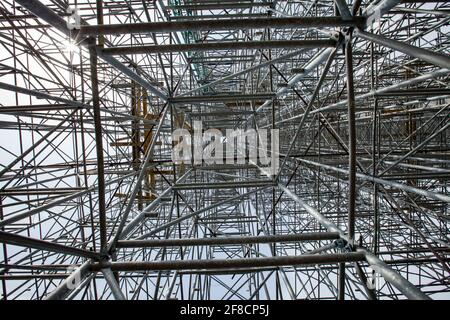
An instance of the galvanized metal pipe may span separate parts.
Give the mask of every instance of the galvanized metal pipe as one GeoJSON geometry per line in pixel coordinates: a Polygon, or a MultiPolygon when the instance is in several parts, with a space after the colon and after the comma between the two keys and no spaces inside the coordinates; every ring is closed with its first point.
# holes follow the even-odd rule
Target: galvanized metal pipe
{"type": "MultiPolygon", "coordinates": [[[[195,103],[200,102],[204,103],[213,102],[225,102],[244,101],[248,101],[263,100],[270,99],[274,97],[274,93],[257,93],[255,94],[219,94],[209,95],[187,96],[179,96],[168,99],[172,104],[185,103],[195,103]]],[[[228,111],[227,114],[233,113],[233,111],[228,111]]],[[[243,112],[241,111],[234,111],[235,112],[243,112]]]]}
{"type": "Polygon", "coordinates": [[[4,243],[6,244],[37,249],[47,251],[54,252],[88,258],[99,260],[101,257],[98,253],[75,247],[71,247],[64,245],[39,239],[35,239],[28,237],[4,231],[0,231],[0,243],[4,243]]]}
{"type": "Polygon", "coordinates": [[[352,262],[364,260],[365,256],[364,253],[352,252],[350,253],[326,254],[312,255],[288,256],[282,256],[258,258],[230,259],[193,260],[166,261],[146,262],[112,262],[99,264],[95,263],[91,265],[91,270],[96,271],[105,267],[109,267],[114,271],[126,271],[130,272],[135,271],[158,270],[185,270],[206,269],[239,268],[256,267],[286,266],[325,264],[333,264],[341,262],[352,262]]]}
{"type": "Polygon", "coordinates": [[[326,27],[349,26],[362,26],[365,20],[365,17],[354,17],[350,20],[346,20],[341,17],[334,16],[328,17],[279,17],[275,18],[271,17],[246,19],[217,19],[186,21],[158,22],[123,24],[115,24],[96,26],[82,26],[76,35],[81,38],[85,37],[103,35],[112,35],[161,32],[194,31],[202,31],[248,29],[255,29],[272,27],[273,28],[315,28],[326,27]]]}
{"type": "MultiPolygon", "coordinates": [[[[433,192],[403,184],[367,175],[360,173],[356,173],[357,177],[363,180],[377,183],[395,188],[429,198],[430,198],[448,203],[450,203],[450,196],[440,193],[433,192]]],[[[334,171],[343,173],[348,175],[348,170],[339,168],[332,166],[308,160],[298,158],[297,160],[302,162],[316,166],[334,171]]]]}
{"type": "Polygon", "coordinates": [[[256,49],[275,48],[291,49],[306,48],[319,48],[335,46],[336,41],[329,39],[331,40],[283,40],[261,41],[250,41],[234,42],[230,41],[224,42],[209,42],[185,44],[159,45],[126,46],[103,48],[101,52],[105,55],[141,54],[167,53],[174,52],[200,52],[207,51],[230,50],[256,49]]]}
{"type": "Polygon", "coordinates": [[[137,240],[122,240],[118,241],[117,246],[119,248],[141,248],[158,247],[181,246],[227,245],[234,244],[251,244],[264,243],[287,242],[309,241],[330,240],[339,239],[339,234],[334,232],[323,232],[318,233],[304,233],[281,235],[252,236],[232,237],[222,237],[200,238],[165,239],[137,240]]]}
{"type": "MultiPolygon", "coordinates": [[[[98,186],[93,186],[83,191],[77,192],[67,196],[60,198],[56,200],[37,207],[33,209],[20,213],[18,213],[2,220],[0,220],[0,227],[2,227],[32,216],[40,212],[42,212],[56,206],[67,202],[75,199],[91,192],[97,190],[98,186]]],[[[110,185],[118,182],[124,179],[134,176],[137,172],[133,172],[133,173],[114,179],[109,180],[105,182],[105,185],[110,185]]]]}
{"type": "MultiPolygon", "coordinates": [[[[17,0],[16,2],[38,17],[42,19],[55,28],[81,45],[87,46],[88,44],[86,40],[87,37],[78,37],[76,30],[69,30],[66,21],[56,13],[38,0],[17,0]]],[[[119,61],[109,56],[102,55],[101,52],[97,52],[98,57],[104,60],[126,75],[140,84],[164,101],[167,101],[167,95],[162,92],[157,88],[119,61]]]]}
{"type": "MultiPolygon", "coordinates": [[[[310,73],[317,67],[325,61],[336,48],[326,48],[328,49],[323,49],[308,62],[304,67],[305,71],[303,73],[295,75],[287,84],[286,87],[280,88],[276,93],[276,98],[279,98],[286,94],[290,88],[292,88],[302,79],[310,73]]],[[[256,109],[256,113],[257,112],[267,107],[272,103],[272,99],[270,99],[256,109]]]]}
{"type": "MultiPolygon", "coordinates": [[[[364,94],[356,95],[354,99],[358,101],[372,98],[375,96],[401,88],[420,83],[446,75],[450,73],[450,69],[441,69],[429,73],[418,76],[414,78],[402,81],[394,84],[390,86],[382,87],[364,94]]],[[[328,105],[328,106],[316,109],[311,112],[311,114],[319,113],[327,111],[337,109],[335,108],[346,106],[347,101],[343,100],[343,101],[328,105]]]]}
{"type": "Polygon", "coordinates": [[[90,73],[91,83],[94,127],[97,163],[98,202],[99,227],[100,231],[100,249],[102,253],[106,252],[107,241],[106,212],[106,190],[105,185],[103,145],[103,136],[100,109],[100,99],[99,92],[97,54],[95,48],[95,42],[92,38],[90,42],[89,54],[90,52],[90,73]]]}
{"type": "MultiPolygon", "coordinates": [[[[382,275],[384,279],[401,291],[407,298],[415,300],[429,300],[431,299],[397,272],[391,268],[377,257],[365,249],[361,248],[357,248],[357,252],[363,253],[367,262],[372,266],[376,267],[378,272],[382,275]]],[[[309,213],[325,228],[329,231],[339,233],[342,239],[348,242],[350,239],[333,223],[315,209],[307,204],[285,186],[281,184],[279,184],[280,189],[284,191],[287,195],[301,206],[309,213]]]]}
{"type": "Polygon", "coordinates": [[[348,232],[350,239],[354,239],[355,229],[355,218],[356,196],[356,139],[355,100],[353,77],[353,60],[352,37],[350,32],[345,47],[345,61],[346,65],[347,87],[348,119],[347,118],[348,126],[348,141],[349,163],[349,180],[348,203],[348,232]]]}
{"type": "Polygon", "coordinates": [[[44,300],[63,300],[80,284],[79,282],[86,278],[91,273],[90,268],[91,262],[89,259],[76,269],[72,274],[59,284],[57,288],[44,298],[44,300]]]}
{"type": "Polygon", "coordinates": [[[267,185],[266,187],[258,188],[231,198],[216,202],[208,206],[190,213],[182,216],[164,224],[150,231],[139,237],[139,239],[143,239],[158,233],[158,232],[162,231],[187,219],[192,218],[200,214],[208,211],[212,209],[231,202],[237,200],[241,199],[249,195],[262,190],[269,187],[267,185]]]}
{"type": "Polygon", "coordinates": [[[126,299],[120,288],[120,287],[111,269],[107,268],[102,268],[101,271],[104,276],[107,283],[110,288],[115,300],[126,300],[126,299]]]}
{"type": "Polygon", "coordinates": [[[371,41],[380,45],[388,47],[394,50],[396,50],[408,55],[430,63],[437,66],[448,69],[450,68],[450,56],[436,52],[426,49],[417,47],[409,44],[382,36],[356,29],[354,34],[359,37],[368,41],[371,41]]]}
{"type": "Polygon", "coordinates": [[[176,98],[184,96],[187,96],[192,93],[199,91],[235,78],[237,77],[259,69],[265,67],[270,66],[274,64],[294,57],[299,55],[308,49],[301,49],[278,57],[265,62],[259,63],[253,66],[243,70],[224,77],[206,84],[176,96],[176,98]]]}

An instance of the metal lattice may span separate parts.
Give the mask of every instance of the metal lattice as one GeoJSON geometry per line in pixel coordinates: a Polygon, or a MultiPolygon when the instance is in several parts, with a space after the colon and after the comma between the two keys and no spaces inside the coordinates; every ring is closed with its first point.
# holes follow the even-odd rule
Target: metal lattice
{"type": "Polygon", "coordinates": [[[5,0],[0,3],[0,158],[0,275],[2,299],[245,299],[449,299],[449,215],[450,141],[449,137],[450,5],[445,1],[390,0],[370,1],[322,0],[318,1],[206,0],[165,1],[125,0],[5,0]],[[171,159],[174,129],[193,130],[196,121],[201,121],[204,129],[279,129],[279,170],[274,176],[265,176],[254,163],[216,164],[176,164],[171,159]],[[67,24],[78,17],[81,25],[67,24]]]}

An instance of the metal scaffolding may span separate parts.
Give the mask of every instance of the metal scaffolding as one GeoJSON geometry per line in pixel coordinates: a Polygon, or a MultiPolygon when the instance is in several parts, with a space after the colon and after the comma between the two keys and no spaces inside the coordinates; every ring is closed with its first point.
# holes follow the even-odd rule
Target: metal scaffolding
{"type": "Polygon", "coordinates": [[[258,300],[307,299],[450,299],[449,181],[450,175],[450,3],[443,0],[102,0],[1,0],[0,5],[0,277],[1,299],[115,299],[119,300],[224,299],[258,300]],[[204,130],[273,129],[279,132],[279,169],[267,176],[257,163],[236,161],[233,155],[221,164],[173,162],[173,130],[184,129],[192,133],[199,120],[204,130]]]}

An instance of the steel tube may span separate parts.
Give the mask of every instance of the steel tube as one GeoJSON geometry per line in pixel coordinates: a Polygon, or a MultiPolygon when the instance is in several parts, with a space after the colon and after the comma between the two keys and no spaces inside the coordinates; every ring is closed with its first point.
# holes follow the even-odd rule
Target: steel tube
{"type": "MultiPolygon", "coordinates": [[[[372,266],[376,266],[378,271],[383,277],[387,281],[401,291],[407,298],[415,300],[427,300],[431,299],[428,297],[416,287],[403,277],[397,272],[391,268],[377,257],[365,249],[358,247],[357,252],[363,253],[367,262],[372,266]]],[[[309,213],[325,228],[329,231],[339,233],[342,239],[348,242],[349,238],[333,223],[315,209],[308,205],[296,195],[283,185],[279,183],[279,186],[287,195],[301,206],[309,213]]]]}
{"type": "MultiPolygon", "coordinates": [[[[444,76],[450,73],[450,69],[440,69],[427,74],[424,74],[411,79],[406,80],[396,83],[392,85],[376,89],[366,93],[355,96],[356,101],[363,100],[372,98],[375,96],[405,87],[413,85],[427,81],[433,79],[444,76]]],[[[328,106],[316,109],[310,113],[313,114],[335,109],[346,105],[348,101],[341,101],[336,103],[328,105],[328,106]]]]}
{"type": "Polygon", "coordinates": [[[71,118],[75,113],[76,115],[77,110],[74,110],[68,115],[60,122],[31,146],[26,150],[25,150],[17,157],[10,163],[3,168],[0,172],[0,177],[1,177],[9,171],[18,163],[29,154],[34,150],[35,150],[37,146],[46,141],[51,135],[65,124],[67,124],[67,120],[71,118]]]}
{"type": "MultiPolygon", "coordinates": [[[[386,180],[371,176],[359,173],[356,173],[356,177],[366,181],[369,181],[392,187],[401,190],[419,195],[430,198],[448,203],[450,203],[450,196],[440,193],[433,192],[403,184],[392,181],[386,180]]],[[[343,173],[348,175],[348,170],[343,169],[324,164],[319,163],[308,160],[298,158],[297,160],[302,162],[334,171],[343,173]]]]}
{"type": "Polygon", "coordinates": [[[148,232],[143,235],[139,237],[140,240],[158,233],[159,232],[164,230],[185,220],[196,216],[204,212],[206,212],[212,209],[232,201],[238,200],[263,189],[268,187],[267,186],[260,189],[255,189],[246,193],[241,194],[235,197],[216,202],[211,205],[190,213],[182,216],[153,229],[152,231],[148,232]]]}
{"type": "MultiPolygon", "coordinates": [[[[274,97],[274,93],[261,93],[257,94],[223,94],[211,95],[189,96],[180,96],[168,99],[172,104],[180,103],[187,103],[206,102],[204,103],[211,102],[218,102],[249,101],[270,99],[274,97]]],[[[240,112],[239,110],[235,112],[240,112]]]]}
{"type": "MultiPolygon", "coordinates": [[[[38,0],[17,0],[16,2],[38,17],[42,19],[52,26],[54,27],[67,36],[71,38],[81,45],[87,46],[88,45],[85,38],[78,36],[76,30],[69,30],[66,21],[56,13],[38,0]]],[[[112,57],[105,56],[98,52],[97,51],[97,56],[109,63],[117,69],[125,74],[129,77],[142,85],[165,102],[167,100],[167,96],[157,88],[152,85],[147,81],[122,63],[112,57]]]]}
{"type": "Polygon", "coordinates": [[[287,17],[275,18],[271,17],[263,18],[241,19],[217,19],[190,21],[158,22],[143,23],[123,24],[114,24],[98,26],[81,26],[81,29],[76,33],[78,37],[83,37],[103,35],[112,35],[161,32],[194,31],[231,30],[241,29],[274,28],[313,28],[343,26],[362,26],[365,20],[363,17],[354,17],[350,20],[346,20],[341,17],[287,17]]]}
{"type": "Polygon", "coordinates": [[[108,63],[119,71],[126,75],[132,80],[139,84],[153,94],[158,97],[163,101],[167,101],[168,97],[167,95],[151,84],[135,72],[113,57],[108,55],[104,54],[102,49],[97,48],[97,54],[100,58],[108,63]]]}
{"type": "Polygon", "coordinates": [[[98,253],[74,247],[70,247],[60,244],[24,236],[3,231],[0,231],[0,243],[5,243],[11,245],[26,247],[53,252],[67,254],[82,257],[96,259],[100,259],[100,255],[98,253]]]}
{"type": "Polygon", "coordinates": [[[90,268],[91,262],[88,260],[80,266],[67,278],[59,284],[57,288],[44,298],[44,300],[64,300],[72,291],[76,289],[77,286],[81,284],[82,280],[86,278],[91,273],[90,268]]]}
{"type": "Polygon", "coordinates": [[[239,181],[215,183],[189,184],[182,184],[180,183],[173,186],[173,189],[178,190],[189,190],[212,189],[219,189],[238,188],[242,188],[261,187],[274,185],[274,182],[270,180],[256,180],[252,181],[239,181]]]}
{"type": "Polygon", "coordinates": [[[336,54],[337,49],[333,49],[330,53],[327,59],[327,61],[321,75],[311,96],[308,104],[306,108],[298,125],[292,140],[287,151],[282,163],[278,171],[277,178],[279,177],[285,165],[294,145],[297,141],[300,133],[304,126],[305,121],[309,114],[319,93],[323,83],[325,80],[327,74],[336,54]]]}
{"type": "Polygon", "coordinates": [[[233,79],[237,77],[259,69],[265,67],[270,66],[274,64],[294,57],[299,55],[308,49],[301,49],[278,57],[265,62],[260,63],[248,68],[230,75],[211,82],[189,91],[176,96],[176,98],[189,95],[190,94],[221,83],[225,82],[225,81],[233,79]]]}
{"type": "Polygon", "coordinates": [[[349,180],[348,203],[348,232],[350,239],[354,240],[355,228],[355,218],[356,196],[356,139],[355,100],[353,77],[353,57],[351,33],[345,46],[345,61],[346,65],[347,87],[348,118],[348,141],[349,163],[349,180]]]}
{"type": "Polygon", "coordinates": [[[437,66],[448,69],[450,68],[450,56],[436,52],[426,49],[421,48],[405,43],[392,39],[387,38],[383,36],[370,33],[361,30],[356,28],[355,34],[359,37],[368,41],[371,41],[380,45],[388,47],[394,50],[399,51],[405,54],[430,63],[437,66]]]}
{"type": "Polygon", "coordinates": [[[181,246],[192,246],[215,245],[242,244],[270,243],[281,242],[313,241],[320,240],[331,240],[339,238],[339,234],[334,232],[325,232],[323,233],[303,233],[287,235],[248,236],[238,237],[225,237],[203,238],[166,239],[138,240],[124,240],[118,241],[117,246],[119,248],[139,248],[158,247],[181,246]]]}
{"type": "Polygon", "coordinates": [[[108,284],[115,299],[116,300],[126,300],[125,296],[124,296],[116,279],[111,269],[107,268],[100,269],[105,279],[108,284]]]}
{"type": "Polygon", "coordinates": [[[37,97],[38,98],[50,100],[58,102],[82,109],[83,108],[89,107],[89,106],[78,101],[63,98],[50,95],[43,92],[41,92],[21,87],[6,83],[0,82],[0,89],[11,91],[28,95],[37,97]]]}
{"type": "Polygon", "coordinates": [[[346,273],[345,263],[342,263],[342,262],[338,264],[338,296],[338,300],[345,300],[345,271],[346,273]]]}
{"type": "Polygon", "coordinates": [[[227,259],[195,260],[164,261],[150,262],[114,262],[102,264],[91,264],[91,270],[95,271],[105,267],[109,267],[114,271],[135,271],[158,270],[184,270],[207,269],[237,268],[258,267],[281,266],[307,265],[324,264],[333,264],[341,262],[348,262],[361,261],[365,258],[364,253],[353,253],[326,254],[314,255],[288,256],[265,257],[261,258],[227,259]]]}
{"type": "Polygon", "coordinates": [[[102,53],[105,55],[142,54],[162,53],[179,52],[200,52],[205,51],[228,50],[256,49],[275,48],[291,49],[306,48],[319,48],[335,46],[336,41],[332,40],[275,40],[271,41],[257,41],[235,42],[228,41],[226,42],[209,42],[186,44],[158,45],[129,46],[103,48],[102,53]]]}
{"type": "Polygon", "coordinates": [[[101,251],[106,252],[107,241],[106,210],[106,196],[104,168],[103,141],[102,124],[101,120],[100,107],[99,86],[98,81],[97,54],[95,48],[95,42],[91,40],[90,55],[90,71],[92,95],[92,101],[94,117],[95,143],[96,147],[97,167],[98,198],[98,212],[99,218],[100,240],[101,251]]]}
{"type": "MultiPolygon", "coordinates": [[[[67,196],[60,198],[56,200],[37,207],[33,209],[20,213],[18,213],[10,217],[0,220],[0,227],[2,227],[32,216],[40,212],[44,211],[61,204],[66,203],[77,198],[96,190],[98,186],[93,186],[83,191],[77,192],[67,196]]],[[[116,179],[108,180],[105,185],[110,185],[132,176],[136,174],[136,172],[121,177],[116,179]]]]}
{"type": "MultiPolygon", "coordinates": [[[[153,157],[154,149],[162,126],[166,116],[169,109],[168,105],[166,104],[160,116],[159,122],[154,134],[153,135],[146,152],[145,157],[138,171],[138,176],[133,187],[130,192],[130,196],[127,204],[124,210],[121,221],[118,228],[116,236],[113,239],[110,245],[110,249],[114,247],[115,243],[121,236],[123,231],[132,231],[124,227],[129,214],[131,210],[137,195],[141,187],[141,184],[145,176],[148,174],[147,169],[149,165],[150,161],[153,157]]],[[[133,219],[128,226],[129,229],[132,225],[133,219]]]]}
{"type": "Polygon", "coordinates": [[[366,260],[373,269],[381,275],[387,281],[402,292],[405,296],[412,300],[432,300],[422,292],[390,267],[373,254],[368,251],[364,249],[357,249],[357,253],[358,252],[364,253],[366,260]]]}
{"type": "MultiPolygon", "coordinates": [[[[0,83],[0,89],[8,90],[8,91],[20,93],[47,100],[58,102],[61,104],[51,105],[33,105],[10,107],[11,106],[3,107],[0,106],[0,113],[7,112],[18,111],[36,111],[59,110],[87,109],[92,109],[91,105],[74,100],[67,99],[55,96],[42,92],[21,87],[1,82],[0,83]]],[[[144,118],[133,116],[129,114],[115,111],[106,108],[100,107],[101,111],[110,114],[128,119],[137,120],[152,124],[154,123],[144,118]]]]}
{"type": "MultiPolygon", "coordinates": [[[[310,73],[317,67],[325,61],[331,55],[335,48],[327,48],[323,49],[310,60],[304,67],[304,72],[295,76],[287,83],[286,87],[280,88],[276,93],[277,98],[281,97],[287,93],[289,89],[294,87],[297,83],[310,73]]],[[[268,106],[272,103],[272,99],[270,99],[256,109],[256,112],[268,106]]]]}
{"type": "Polygon", "coordinates": [[[45,21],[50,25],[54,27],[67,36],[70,36],[71,34],[70,30],[67,27],[67,22],[62,18],[55,12],[37,0],[17,0],[16,2],[25,8],[33,14],[38,17],[45,21]]]}
{"type": "Polygon", "coordinates": [[[383,15],[388,12],[398,4],[403,1],[401,0],[382,0],[377,3],[375,1],[365,9],[364,15],[367,17],[367,22],[369,23],[374,21],[378,19],[383,15]]]}

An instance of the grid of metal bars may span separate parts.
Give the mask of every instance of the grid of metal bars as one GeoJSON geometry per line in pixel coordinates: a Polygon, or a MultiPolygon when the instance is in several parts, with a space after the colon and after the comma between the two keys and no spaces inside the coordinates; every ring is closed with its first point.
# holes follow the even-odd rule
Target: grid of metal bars
{"type": "Polygon", "coordinates": [[[5,0],[0,3],[0,241],[0,292],[2,299],[245,299],[450,299],[449,187],[450,169],[449,109],[450,39],[450,5],[446,1],[410,0],[316,0],[312,1],[214,0],[27,0],[5,0]],[[174,143],[170,134],[176,129],[193,130],[195,121],[202,121],[203,129],[279,129],[280,170],[268,178],[254,163],[216,164],[175,164],[170,157],[174,143]],[[69,29],[73,11],[75,7],[81,25],[69,29]]]}

